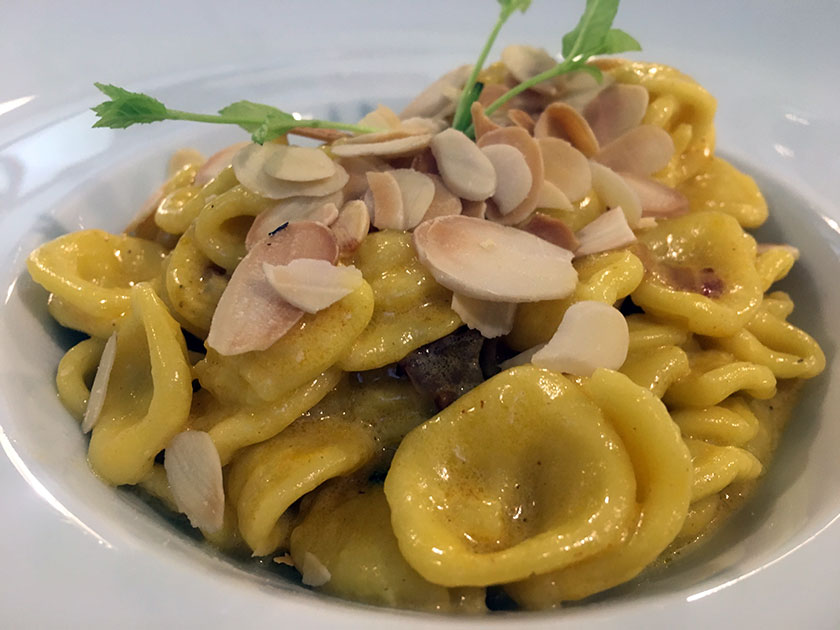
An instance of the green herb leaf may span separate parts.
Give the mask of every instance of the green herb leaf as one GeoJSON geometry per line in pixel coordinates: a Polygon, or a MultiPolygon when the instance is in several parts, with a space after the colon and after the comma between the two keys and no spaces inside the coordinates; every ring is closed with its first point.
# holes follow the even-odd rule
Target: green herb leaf
{"type": "Polygon", "coordinates": [[[292,115],[272,106],[252,102],[243,100],[231,104],[219,110],[219,114],[224,117],[228,117],[232,119],[253,119],[261,122],[251,123],[239,123],[239,126],[248,131],[253,133],[263,124],[267,118],[274,117],[291,121],[295,120],[292,115]]]}
{"type": "Polygon", "coordinates": [[[587,0],[584,12],[575,28],[564,36],[562,42],[562,52],[564,59],[575,60],[580,56],[590,56],[594,54],[602,47],[610,30],[618,9],[619,0],[587,0]]]}
{"type": "Polygon", "coordinates": [[[641,47],[640,43],[630,35],[621,29],[611,29],[607,34],[601,48],[597,54],[612,54],[630,51],[640,51],[641,47]]]}
{"type": "Polygon", "coordinates": [[[520,10],[523,14],[530,6],[532,0],[498,0],[498,1],[502,8],[502,13],[507,12],[508,16],[516,10],[520,10]]]}
{"type": "Polygon", "coordinates": [[[99,116],[93,127],[120,128],[125,128],[134,124],[149,123],[168,119],[168,110],[160,101],[141,93],[132,92],[116,86],[99,83],[93,84],[102,92],[111,99],[91,108],[99,116]]]}

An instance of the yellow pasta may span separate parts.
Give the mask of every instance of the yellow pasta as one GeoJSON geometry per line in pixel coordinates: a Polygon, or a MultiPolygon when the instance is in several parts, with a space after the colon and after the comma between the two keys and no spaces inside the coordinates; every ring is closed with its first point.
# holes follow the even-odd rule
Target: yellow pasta
{"type": "Polygon", "coordinates": [[[56,377],[56,383],[59,396],[63,404],[77,420],[81,420],[84,415],[90,393],[90,384],[94,378],[105,343],[102,339],[90,338],[80,342],[68,350],[62,358],[59,364],[56,377]]]}
{"type": "Polygon", "coordinates": [[[798,252],[792,248],[784,246],[775,246],[768,249],[757,256],[756,261],[756,268],[761,279],[763,291],[767,291],[772,284],[786,277],[798,258],[798,252]]]}
{"type": "Polygon", "coordinates": [[[728,398],[717,405],[704,408],[685,408],[671,411],[672,418],[680,428],[684,436],[703,440],[714,444],[742,446],[754,438],[759,430],[759,421],[742,398],[734,396],[728,398]]]}
{"type": "Polygon", "coordinates": [[[762,473],[762,465],[755,457],[746,450],[732,446],[717,446],[700,440],[686,439],[686,444],[691,454],[694,477],[692,488],[692,501],[697,501],[717,493],[736,481],[745,481],[757,478],[762,473]]]}
{"type": "Polygon", "coordinates": [[[677,189],[688,198],[692,211],[712,210],[725,213],[736,219],[743,227],[752,228],[760,226],[766,220],[768,213],[767,204],[754,180],[721,158],[716,157],[709,162],[693,177],[680,184],[677,189]]]}
{"type": "Polygon", "coordinates": [[[216,177],[199,189],[191,185],[171,191],[170,195],[165,197],[157,209],[155,216],[155,222],[160,228],[169,233],[178,235],[183,234],[199,214],[208,201],[234,187],[238,183],[231,167],[227,167],[216,177]]]}
{"type": "Polygon", "coordinates": [[[685,351],[676,346],[663,346],[658,348],[647,348],[629,353],[620,371],[631,379],[636,384],[649,390],[660,399],[672,384],[690,373],[689,359],[685,351]]]}

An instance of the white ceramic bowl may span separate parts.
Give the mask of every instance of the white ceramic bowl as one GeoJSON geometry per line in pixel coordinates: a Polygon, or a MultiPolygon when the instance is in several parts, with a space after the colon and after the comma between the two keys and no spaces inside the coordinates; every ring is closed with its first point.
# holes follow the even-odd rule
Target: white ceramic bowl
{"type": "MultiPolygon", "coordinates": [[[[233,624],[306,623],[307,627],[455,627],[494,624],[549,628],[566,622],[577,628],[703,626],[712,620],[775,627],[796,619],[811,627],[830,627],[840,620],[832,594],[840,575],[833,561],[840,549],[840,462],[835,449],[840,440],[840,394],[829,385],[836,380],[840,309],[836,280],[840,275],[840,211],[824,199],[838,192],[837,182],[824,179],[837,169],[835,153],[824,144],[838,137],[840,117],[821,108],[811,112],[800,90],[784,98],[767,87],[774,68],[732,42],[737,35],[701,20],[692,32],[716,33],[731,45],[731,59],[714,47],[704,61],[666,43],[644,57],[670,63],[697,75],[720,98],[719,143],[720,151],[757,178],[771,206],[771,220],[758,232],[761,240],[790,242],[802,250],[802,260],[781,287],[793,293],[797,306],[792,320],[821,341],[830,361],[825,374],[808,385],[771,468],[753,499],[700,551],[655,577],[626,585],[591,603],[552,613],[499,615],[479,620],[440,618],[370,608],[319,596],[283,580],[272,566],[231,562],[209,549],[128,491],[109,489],[91,474],[85,459],[86,441],[56,398],[53,377],[59,356],[78,337],[54,324],[46,312],[45,294],[24,272],[24,257],[36,246],[67,231],[91,227],[119,231],[148,192],[161,180],[165,162],[174,149],[187,145],[210,151],[242,136],[237,131],[172,123],[120,131],[91,130],[93,95],[36,113],[48,123],[19,136],[0,124],[0,138],[14,138],[0,150],[0,281],[5,298],[0,310],[0,443],[8,459],[0,461],[0,489],[6,502],[0,532],[5,561],[0,568],[4,588],[0,600],[11,627],[147,627],[151,625],[224,628],[233,624]],[[726,68],[748,60],[757,66],[752,74],[726,68]],[[798,597],[807,604],[787,605],[798,597]]],[[[302,113],[352,120],[379,102],[398,107],[433,76],[473,54],[480,36],[446,49],[415,31],[382,35],[381,40],[297,56],[298,62],[180,74],[138,86],[183,109],[207,110],[241,99],[293,105],[302,113]],[[395,43],[413,33],[415,45],[400,48],[395,43]]],[[[656,18],[670,29],[685,28],[692,9],[680,4],[683,13],[656,18]]],[[[547,45],[549,28],[543,19],[529,41],[547,45]]],[[[630,18],[629,32],[648,28],[638,15],[630,18]]],[[[507,41],[525,40],[517,25],[507,41]]],[[[787,84],[812,89],[800,77],[787,84]]],[[[825,98],[818,86],[810,95],[825,98]]],[[[756,5],[748,16],[762,15],[756,5]]]]}

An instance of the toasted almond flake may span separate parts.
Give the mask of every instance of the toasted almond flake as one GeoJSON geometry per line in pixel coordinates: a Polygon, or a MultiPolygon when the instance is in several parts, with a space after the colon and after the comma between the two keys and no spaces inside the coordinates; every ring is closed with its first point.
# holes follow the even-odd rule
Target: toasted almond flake
{"type": "Polygon", "coordinates": [[[800,256],[800,251],[797,247],[787,244],[759,243],[757,246],[757,253],[762,254],[773,250],[780,249],[789,253],[795,260],[799,260],[800,256]]]}
{"type": "Polygon", "coordinates": [[[434,136],[431,141],[430,145],[442,178],[448,188],[460,197],[476,201],[489,198],[494,194],[496,187],[496,177],[495,170],[491,162],[481,151],[476,144],[460,131],[450,128],[434,136]]]}
{"type": "MultiPolygon", "coordinates": [[[[422,219],[424,221],[433,219],[440,216],[459,215],[462,211],[462,201],[448,189],[438,175],[429,175],[435,187],[433,199],[428,209],[422,219]]],[[[482,202],[468,202],[477,204],[482,202]]]]}
{"type": "Polygon", "coordinates": [[[284,265],[297,258],[311,258],[322,259],[334,264],[338,255],[338,248],[335,237],[329,228],[314,222],[301,221],[290,224],[285,228],[260,241],[252,248],[235,269],[214,313],[206,344],[222,355],[234,355],[257,350],[265,350],[285,334],[303,316],[303,311],[283,300],[271,286],[265,276],[262,264],[284,265]]]}
{"type": "Polygon", "coordinates": [[[211,156],[199,169],[196,174],[193,184],[198,187],[202,187],[218,176],[223,170],[232,164],[233,157],[242,149],[252,143],[246,141],[233,144],[220,150],[211,156]]]}
{"type": "Polygon", "coordinates": [[[499,364],[500,370],[508,370],[514,367],[531,363],[534,355],[543,348],[544,348],[546,344],[540,344],[524,351],[499,364]]]}
{"type": "Polygon", "coordinates": [[[341,254],[346,255],[355,251],[369,232],[370,226],[370,217],[365,203],[360,200],[352,200],[345,204],[339,213],[337,220],[332,224],[331,229],[335,236],[341,254]]]}
{"type": "Polygon", "coordinates": [[[311,127],[296,127],[289,130],[289,134],[299,136],[330,143],[341,139],[345,139],[351,137],[350,133],[335,129],[311,127]]]}
{"type": "Polygon", "coordinates": [[[487,206],[487,202],[483,200],[481,201],[462,200],[462,215],[483,220],[486,216],[487,206]]]}
{"type": "Polygon", "coordinates": [[[325,566],[315,555],[308,551],[304,552],[301,564],[298,568],[302,577],[302,583],[307,586],[318,587],[322,586],[330,581],[331,575],[329,571],[325,566]]]}
{"type": "MultiPolygon", "coordinates": [[[[506,85],[497,83],[491,83],[485,85],[476,101],[485,109],[510,89],[506,85]]],[[[509,104],[504,104],[501,109],[505,110],[509,108],[509,104]]]]}
{"type": "Polygon", "coordinates": [[[207,161],[203,154],[196,149],[192,148],[184,148],[176,151],[171,157],[168,163],[167,169],[167,173],[169,177],[174,175],[181,170],[188,167],[197,166],[199,167],[207,161]]]}
{"type": "Polygon", "coordinates": [[[608,208],[622,207],[628,223],[631,227],[636,226],[642,214],[642,207],[638,196],[635,191],[624,178],[607,167],[594,161],[589,161],[592,175],[592,188],[608,208]]]}
{"type": "Polygon", "coordinates": [[[490,339],[504,335],[510,332],[513,326],[516,309],[516,303],[494,302],[474,299],[463,295],[453,294],[451,307],[468,327],[479,331],[483,337],[490,339]]]}
{"type": "Polygon", "coordinates": [[[388,107],[381,104],[378,104],[377,108],[365,115],[358,123],[359,125],[372,128],[385,130],[390,129],[396,129],[400,127],[401,121],[398,115],[388,107]]]}
{"type": "Polygon", "coordinates": [[[336,163],[323,151],[315,148],[285,145],[277,145],[271,154],[267,159],[264,165],[264,170],[268,175],[280,179],[298,182],[308,182],[325,179],[333,175],[336,170],[336,163]]]}
{"type": "Polygon", "coordinates": [[[454,104],[448,96],[448,91],[444,88],[455,88],[459,90],[463,87],[472,69],[471,65],[463,65],[445,74],[429,85],[410,103],[400,112],[400,118],[404,120],[414,117],[439,117],[444,116],[454,110],[454,104]]]}
{"type": "Polygon", "coordinates": [[[274,265],[263,262],[263,270],[268,281],[274,289],[286,302],[310,314],[323,310],[357,289],[363,281],[361,272],[353,266],[335,266],[329,261],[321,259],[297,258],[284,265],[274,265]]]}
{"type": "Polygon", "coordinates": [[[523,110],[514,108],[507,111],[507,118],[515,125],[522,128],[530,134],[533,134],[535,129],[535,122],[532,116],[523,110]]]}
{"type": "Polygon", "coordinates": [[[537,140],[542,156],[545,175],[545,179],[559,188],[569,200],[573,202],[583,198],[591,189],[591,174],[587,158],[567,141],[561,139],[545,137],[537,140]]]}
{"type": "Polygon", "coordinates": [[[471,115],[474,127],[476,140],[480,139],[486,133],[500,128],[501,126],[492,121],[486,114],[482,105],[477,101],[471,105],[471,115]]]}
{"type": "Polygon", "coordinates": [[[597,96],[589,102],[583,111],[584,117],[588,122],[595,136],[602,145],[608,144],[630,130],[640,125],[646,112],[649,100],[649,94],[646,88],[636,85],[615,83],[599,92],[597,96]]]}
{"type": "Polygon", "coordinates": [[[375,156],[390,158],[412,155],[422,150],[428,146],[432,138],[432,134],[417,134],[378,142],[332,145],[331,150],[334,155],[340,157],[375,156]]]}
{"type": "Polygon", "coordinates": [[[402,121],[400,128],[412,134],[435,134],[445,129],[449,125],[443,118],[411,117],[402,121]]]}
{"type": "Polygon", "coordinates": [[[530,184],[527,194],[519,204],[503,215],[500,209],[494,207],[497,201],[494,197],[493,204],[488,207],[487,217],[506,225],[514,225],[526,219],[535,209],[544,177],[544,171],[543,162],[538,144],[524,129],[517,127],[506,127],[485,134],[478,143],[482,150],[495,145],[508,145],[517,150],[522,156],[531,175],[530,184]]]}
{"type": "Polygon", "coordinates": [[[421,173],[439,175],[436,162],[430,148],[427,148],[413,156],[410,164],[410,168],[421,173]]]}
{"type": "Polygon", "coordinates": [[[554,82],[561,96],[562,101],[579,111],[583,110],[588,103],[604,89],[616,81],[610,74],[602,74],[601,80],[597,79],[586,71],[580,70],[563,74],[555,78],[554,82]]]}
{"type": "Polygon", "coordinates": [[[362,198],[369,189],[366,176],[367,172],[383,172],[391,169],[390,165],[382,159],[372,156],[359,156],[361,157],[345,158],[340,159],[339,164],[347,171],[349,178],[342,191],[345,199],[349,200],[362,198]]]}
{"type": "Polygon", "coordinates": [[[649,229],[657,226],[657,219],[654,217],[642,217],[638,222],[634,229],[638,230],[649,229]]]}
{"type": "Polygon", "coordinates": [[[343,193],[339,191],[323,197],[295,197],[283,200],[259,214],[254,220],[245,238],[246,249],[250,250],[256,243],[268,237],[269,233],[285,223],[301,221],[314,221],[329,226],[337,216],[336,207],[343,202],[343,193]]]}
{"type": "Polygon", "coordinates": [[[497,185],[496,191],[492,197],[501,215],[508,215],[522,203],[528,195],[532,187],[533,181],[532,174],[523,154],[519,150],[508,144],[492,144],[481,148],[482,152],[489,158],[496,172],[497,185]]]}
{"type": "Polygon", "coordinates": [[[81,426],[83,433],[87,433],[92,430],[98,421],[104,404],[111,372],[116,355],[117,345],[117,335],[115,331],[107,340],[102,353],[94,380],[92,384],[83,420],[81,426]]]}
{"type": "Polygon", "coordinates": [[[627,322],[619,310],[605,303],[594,301],[582,301],[574,304],[568,308],[557,330],[549,342],[532,356],[531,362],[536,366],[584,377],[590,376],[598,368],[617,370],[622,366],[626,358],[629,346],[629,332],[627,322]]]}
{"type": "Polygon", "coordinates": [[[233,168],[238,181],[246,188],[264,197],[271,199],[285,199],[298,196],[305,196],[316,197],[330,194],[342,189],[349,179],[347,172],[340,166],[336,164],[334,174],[328,178],[311,182],[294,182],[275,178],[264,171],[264,166],[267,160],[278,150],[285,146],[273,143],[267,143],[263,145],[250,144],[237,152],[233,159],[233,168]]]}
{"type": "Polygon", "coordinates": [[[273,562],[279,564],[293,567],[295,566],[291,556],[289,553],[284,553],[283,555],[279,556],[273,558],[273,562]]]}
{"type": "Polygon", "coordinates": [[[405,221],[405,217],[401,190],[398,182],[391,171],[381,173],[373,172],[366,174],[371,193],[373,210],[372,223],[377,229],[390,229],[401,230],[405,221]]]}
{"type": "Polygon", "coordinates": [[[574,233],[564,221],[538,212],[532,215],[528,220],[519,227],[524,230],[541,238],[561,248],[574,252],[578,248],[580,244],[574,233]]]}
{"type": "Polygon", "coordinates": [[[572,210],[572,205],[568,198],[557,186],[550,182],[544,181],[540,189],[537,197],[536,206],[538,208],[572,210]]]}
{"type": "Polygon", "coordinates": [[[219,531],[223,526],[225,502],[221,461],[214,442],[207,432],[189,430],[176,434],[165,449],[164,458],[164,466],[168,483],[178,509],[188,517],[192,525],[209,534],[219,531]]]}
{"type": "Polygon", "coordinates": [[[671,136],[661,128],[651,125],[641,125],[629,131],[610,143],[604,146],[594,159],[617,172],[627,172],[642,176],[648,176],[660,170],[666,166],[674,152],[674,145],[671,136]]]}
{"type": "Polygon", "coordinates": [[[534,138],[553,137],[568,140],[571,144],[587,157],[592,157],[600,151],[599,143],[588,123],[579,112],[567,104],[560,102],[556,102],[549,105],[541,114],[533,128],[534,138]]]}
{"type": "Polygon", "coordinates": [[[364,134],[361,134],[347,138],[333,146],[340,146],[351,145],[380,143],[397,139],[401,139],[415,135],[409,129],[399,128],[390,128],[364,134]]]}
{"type": "Polygon", "coordinates": [[[610,250],[622,247],[635,241],[636,237],[626,220],[626,216],[620,206],[604,212],[604,213],[578,231],[576,236],[580,244],[575,253],[576,257],[610,250]]]}
{"type": "Polygon", "coordinates": [[[420,223],[430,206],[435,194],[435,185],[433,181],[428,175],[409,169],[397,169],[389,172],[397,182],[402,197],[403,223],[399,229],[410,230],[420,223]]]}
{"type": "Polygon", "coordinates": [[[446,216],[422,223],[414,230],[414,244],[421,262],[443,286],[466,297],[497,302],[527,302],[565,297],[574,290],[578,276],[571,262],[572,254],[522,230],[479,219],[463,216],[446,216]]]}
{"type": "MultiPolygon", "coordinates": [[[[543,49],[524,45],[510,45],[501,52],[501,60],[513,77],[520,83],[557,65],[558,61],[543,49]]],[[[553,82],[542,82],[532,87],[533,90],[550,95],[556,94],[557,90],[553,82]]]]}
{"type": "Polygon", "coordinates": [[[630,187],[638,196],[641,206],[642,217],[673,217],[688,213],[690,208],[688,198],[677,190],[648,177],[644,177],[631,173],[623,172],[619,174],[630,187]]]}

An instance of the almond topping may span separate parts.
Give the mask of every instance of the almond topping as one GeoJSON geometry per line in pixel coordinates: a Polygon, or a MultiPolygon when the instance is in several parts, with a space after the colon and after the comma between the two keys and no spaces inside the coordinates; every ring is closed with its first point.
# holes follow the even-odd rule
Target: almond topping
{"type": "Polygon", "coordinates": [[[333,175],[336,170],[336,163],[323,151],[315,148],[284,145],[277,145],[266,161],[264,167],[265,172],[275,178],[297,182],[308,182],[325,179],[333,175]]]}
{"type": "Polygon", "coordinates": [[[520,109],[514,109],[509,109],[507,113],[508,119],[515,125],[522,128],[530,134],[533,134],[535,129],[535,122],[531,115],[520,109]]]}
{"type": "Polygon", "coordinates": [[[470,139],[460,131],[450,128],[434,136],[431,141],[430,145],[443,180],[448,188],[461,198],[477,201],[489,198],[494,194],[496,187],[496,174],[492,163],[470,139]]]}
{"type": "MultiPolygon", "coordinates": [[[[361,142],[357,144],[348,143],[332,145],[331,150],[334,156],[343,157],[372,156],[389,157],[398,157],[412,155],[427,147],[432,138],[432,134],[421,134],[395,138],[378,142],[361,142]]],[[[364,139],[365,136],[358,136],[364,139]]]]}
{"type": "Polygon", "coordinates": [[[577,250],[580,244],[574,233],[568,225],[561,220],[539,212],[537,212],[530,217],[520,228],[566,250],[573,251],[577,250]]]}
{"type": "Polygon", "coordinates": [[[337,192],[323,197],[295,197],[279,201],[277,204],[259,214],[254,220],[245,238],[246,249],[250,250],[255,244],[268,236],[273,231],[285,223],[300,221],[314,221],[329,226],[337,217],[336,206],[342,203],[343,199],[342,191],[337,192]]]}
{"type": "Polygon", "coordinates": [[[342,208],[336,221],[332,224],[331,228],[336,238],[340,253],[344,255],[354,252],[359,246],[370,230],[370,217],[365,203],[360,200],[353,200],[346,203],[342,208]]]}
{"type": "Polygon", "coordinates": [[[302,221],[290,224],[285,228],[260,241],[252,248],[235,269],[214,313],[206,344],[222,355],[234,355],[256,350],[265,350],[286,333],[302,316],[304,312],[283,300],[270,285],[263,270],[263,264],[284,265],[297,258],[318,258],[334,263],[338,255],[338,248],[335,237],[329,228],[317,223],[302,221]]]}
{"type": "Polygon", "coordinates": [[[489,158],[496,172],[497,186],[493,199],[501,215],[508,215],[524,201],[532,187],[533,180],[531,171],[522,153],[514,147],[507,144],[492,144],[482,148],[483,153],[489,158]]]}
{"type": "MultiPolygon", "coordinates": [[[[462,210],[462,201],[448,189],[438,175],[429,175],[435,187],[433,198],[429,207],[422,219],[424,221],[433,219],[440,216],[457,215],[461,214],[462,210]]],[[[468,202],[471,203],[484,203],[482,202],[468,202]]]]}
{"type": "Polygon", "coordinates": [[[555,185],[548,181],[544,181],[538,193],[536,207],[539,208],[553,209],[572,210],[572,205],[567,196],[555,185]]]}
{"type": "Polygon", "coordinates": [[[542,156],[545,173],[545,180],[557,186],[569,200],[573,202],[583,198],[591,188],[591,174],[587,158],[567,141],[561,139],[545,137],[537,139],[542,156]]]}
{"type": "Polygon", "coordinates": [[[451,307],[468,327],[479,331],[483,337],[490,339],[504,335],[510,332],[513,326],[516,309],[516,304],[473,299],[459,294],[453,294],[451,307]]]}
{"type": "Polygon", "coordinates": [[[334,266],[330,261],[319,259],[297,258],[284,265],[273,265],[263,262],[263,270],[268,281],[277,293],[288,303],[310,314],[323,310],[351,293],[363,283],[362,273],[353,266],[334,266]]]}
{"type": "Polygon", "coordinates": [[[482,105],[477,101],[471,105],[471,114],[474,127],[476,140],[478,140],[487,132],[502,128],[490,119],[486,114],[482,105]]]}
{"type": "Polygon", "coordinates": [[[435,194],[435,185],[433,181],[428,175],[409,169],[397,169],[390,172],[398,184],[402,198],[403,222],[399,229],[410,230],[420,223],[430,206],[435,194]]]}
{"type": "Polygon", "coordinates": [[[649,96],[647,89],[639,85],[631,85],[619,83],[615,83],[601,91],[584,109],[583,114],[599,143],[605,145],[615,140],[625,133],[641,124],[648,106],[649,96]]]}
{"type": "Polygon", "coordinates": [[[617,370],[622,366],[626,358],[629,346],[629,332],[626,320],[619,310],[605,303],[594,301],[582,301],[574,304],[568,308],[556,332],[547,344],[533,355],[531,362],[536,366],[584,377],[590,376],[598,368],[617,370]]]}
{"type": "Polygon", "coordinates": [[[549,105],[542,113],[533,128],[534,138],[553,137],[568,140],[571,144],[587,157],[592,157],[600,151],[599,143],[588,123],[576,110],[565,103],[556,102],[549,105]]]}
{"type": "Polygon", "coordinates": [[[580,256],[597,253],[623,247],[635,241],[636,237],[626,220],[626,216],[620,206],[604,212],[604,213],[578,231],[576,235],[580,245],[575,252],[575,256],[580,256]]]}
{"type": "Polygon", "coordinates": [[[474,218],[485,219],[487,210],[487,202],[483,200],[481,201],[462,200],[462,215],[474,218]]]}
{"type": "Polygon", "coordinates": [[[202,187],[218,176],[223,170],[232,164],[233,157],[242,149],[250,144],[252,144],[246,141],[233,144],[227,147],[222,149],[213,155],[200,167],[196,173],[193,184],[197,187],[202,187]]]}
{"type": "MultiPolygon", "coordinates": [[[[512,45],[505,48],[501,54],[501,60],[513,77],[520,83],[557,65],[557,61],[543,49],[524,45],[512,45]]],[[[551,82],[545,81],[530,88],[544,94],[553,95],[557,92],[556,88],[551,82]]]]}
{"type": "Polygon", "coordinates": [[[297,567],[301,574],[303,584],[308,586],[319,587],[330,581],[331,577],[331,573],[315,555],[308,551],[303,553],[303,559],[301,565],[297,567]]]}
{"type": "Polygon", "coordinates": [[[335,129],[311,127],[296,127],[289,130],[289,134],[308,138],[329,143],[350,137],[350,133],[335,129]]]}
{"type": "Polygon", "coordinates": [[[449,72],[439,78],[427,87],[410,103],[403,110],[399,115],[403,120],[413,117],[433,117],[444,116],[454,110],[454,104],[448,96],[448,88],[455,88],[459,90],[463,87],[472,69],[471,65],[463,65],[449,72]]]}
{"type": "Polygon", "coordinates": [[[401,125],[401,121],[395,112],[386,106],[379,104],[376,109],[365,115],[358,123],[362,126],[385,130],[390,129],[398,129],[401,125]]]}
{"type": "Polygon", "coordinates": [[[402,121],[400,128],[407,131],[412,134],[435,134],[445,129],[448,125],[446,121],[440,118],[412,117],[402,121]]]}
{"type": "Polygon", "coordinates": [[[666,166],[674,152],[674,145],[671,136],[661,128],[651,125],[641,125],[629,131],[605,146],[594,159],[617,172],[625,171],[642,176],[648,176],[660,170],[666,166]]]}
{"type": "Polygon", "coordinates": [[[414,243],[420,260],[440,284],[461,295],[472,298],[497,302],[527,302],[565,297],[574,290],[578,275],[571,264],[572,254],[522,230],[479,219],[463,216],[446,216],[422,223],[414,230],[414,243]]]}
{"type": "Polygon", "coordinates": [[[339,160],[339,164],[347,171],[349,178],[343,189],[344,198],[349,200],[362,198],[369,189],[366,174],[371,171],[379,172],[383,172],[391,168],[389,164],[380,158],[372,156],[359,156],[361,157],[343,158],[339,160]]]}
{"type": "Polygon", "coordinates": [[[593,189],[608,208],[622,207],[628,223],[631,227],[636,226],[642,214],[642,207],[638,196],[635,191],[624,178],[607,167],[591,160],[590,165],[592,176],[592,185],[593,189]]]}
{"type": "Polygon", "coordinates": [[[405,220],[402,197],[399,184],[391,171],[381,173],[371,172],[366,175],[372,198],[373,215],[372,224],[379,229],[390,229],[401,230],[405,220]]]}
{"type": "Polygon", "coordinates": [[[643,217],[672,217],[681,215],[689,212],[689,200],[679,191],[650,178],[636,175],[631,173],[619,173],[625,181],[638,196],[641,204],[641,212],[643,217]]]}
{"type": "Polygon", "coordinates": [[[81,426],[83,433],[87,433],[92,430],[97,423],[103,407],[110,377],[116,355],[117,345],[117,334],[115,331],[108,339],[104,347],[90,392],[83,420],[81,426]]]}
{"type": "Polygon", "coordinates": [[[193,526],[211,534],[220,530],[223,526],[225,502],[221,461],[215,444],[207,432],[187,430],[174,436],[165,450],[164,463],[167,480],[178,509],[186,515],[193,526]]]}
{"type": "MultiPolygon", "coordinates": [[[[485,134],[478,143],[483,151],[494,145],[506,145],[512,147],[522,156],[531,176],[527,193],[520,203],[503,214],[500,207],[497,212],[492,212],[492,205],[488,210],[488,217],[505,225],[514,225],[526,219],[535,209],[544,177],[544,170],[542,157],[538,144],[524,129],[517,127],[506,127],[485,134]]],[[[498,184],[505,188],[515,186],[515,182],[505,181],[498,184]]],[[[505,194],[509,195],[508,204],[517,196],[506,190],[505,194]]],[[[509,179],[514,177],[514,173],[507,173],[503,179],[509,179]]],[[[494,197],[493,202],[498,203],[494,197]]]]}

